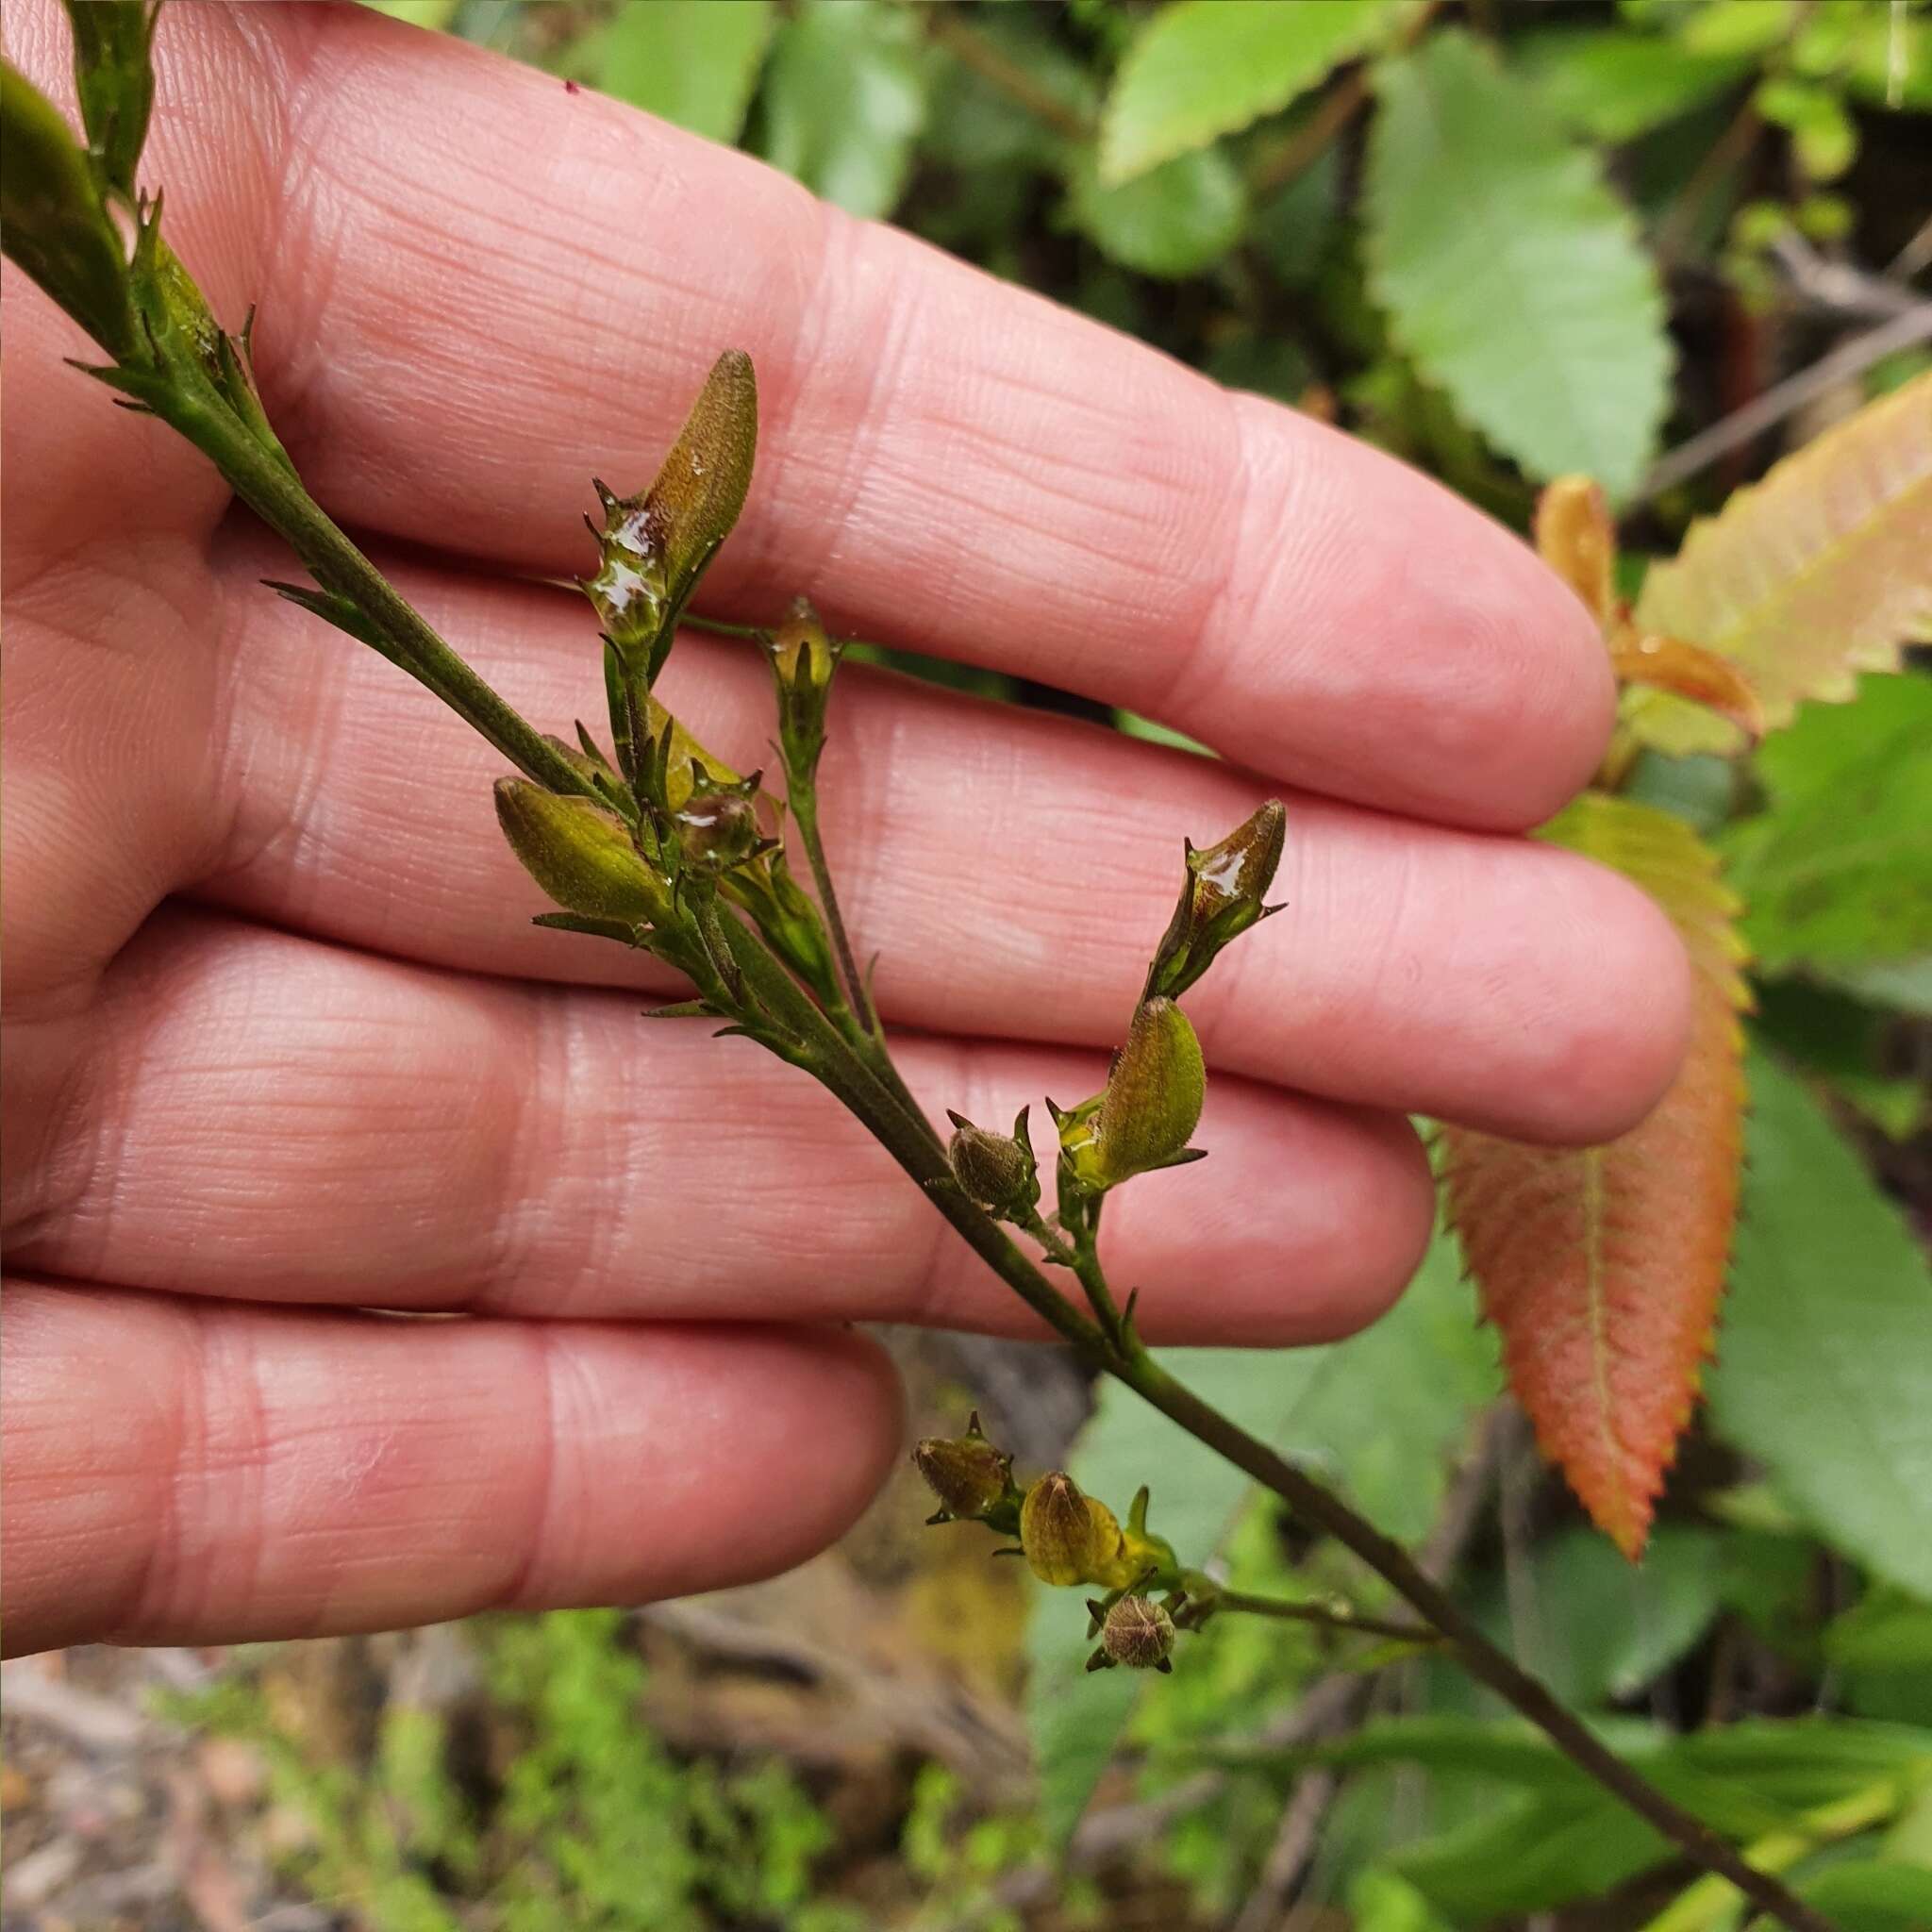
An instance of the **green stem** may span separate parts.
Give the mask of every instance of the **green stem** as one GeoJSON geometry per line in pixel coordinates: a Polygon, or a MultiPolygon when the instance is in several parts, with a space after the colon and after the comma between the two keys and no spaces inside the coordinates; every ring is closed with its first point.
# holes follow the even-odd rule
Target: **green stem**
{"type": "Polygon", "coordinates": [[[1310,1602],[1276,1599],[1217,1588],[1209,1600],[1214,1614],[1232,1611],[1286,1621],[1305,1623],[1346,1633],[1380,1636],[1421,1645],[1432,1645],[1446,1641],[1441,1633],[1427,1625],[1357,1615],[1348,1608],[1337,1608],[1310,1602]]]}
{"type": "Polygon", "coordinates": [[[383,654],[425,685],[525,774],[554,791],[596,796],[595,789],[434,631],[219,397],[197,392],[177,376],[153,399],[155,412],[208,456],[242,499],[289,543],[324,589],[350,601],[389,646],[383,654]]]}
{"type": "Polygon", "coordinates": [[[879,1024],[842,918],[821,837],[814,774],[802,774],[795,780],[788,772],[788,802],[793,824],[806,854],[853,1012],[859,1026],[869,1035],[875,1035],[879,1024]]]}

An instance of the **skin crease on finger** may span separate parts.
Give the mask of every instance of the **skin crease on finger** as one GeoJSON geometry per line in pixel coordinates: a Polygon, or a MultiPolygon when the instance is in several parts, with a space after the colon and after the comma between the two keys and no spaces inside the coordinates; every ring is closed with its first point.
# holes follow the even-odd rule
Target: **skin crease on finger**
{"type": "Polygon", "coordinates": [[[260,303],[257,346],[267,399],[324,501],[358,525],[555,574],[577,563],[585,474],[645,475],[717,347],[741,341],[762,371],[766,452],[746,517],[707,589],[732,607],[774,583],[816,595],[845,626],[1035,675],[1161,716],[1272,776],[1464,823],[1515,828],[1545,816],[1592,768],[1610,723],[1611,680],[1588,619],[1523,545],[1415,472],[1291,411],[1224,392],[1137,344],[1012,291],[889,229],[847,223],[767,168],[466,47],[345,9],[192,9],[162,34],[162,81],[197,97],[199,125],[157,124],[158,169],[178,169],[184,236],[212,242],[216,304],[260,303]],[[196,234],[197,139],[225,138],[257,163],[228,184],[249,213],[196,234]],[[610,255],[609,237],[647,232],[654,247],[610,255]],[[253,67],[247,125],[235,121],[238,76],[253,67]],[[723,210],[735,245],[716,245],[723,210]]]}
{"type": "Polygon", "coordinates": [[[643,1601],[748,1581],[799,1563],[850,1526],[898,1456],[903,1424],[897,1379],[882,1350],[856,1334],[741,1326],[416,1322],[9,1282],[7,1286],[8,1506],[3,1525],[8,1653],[80,1641],[225,1641],[376,1629],[502,1608],[643,1601]]]}

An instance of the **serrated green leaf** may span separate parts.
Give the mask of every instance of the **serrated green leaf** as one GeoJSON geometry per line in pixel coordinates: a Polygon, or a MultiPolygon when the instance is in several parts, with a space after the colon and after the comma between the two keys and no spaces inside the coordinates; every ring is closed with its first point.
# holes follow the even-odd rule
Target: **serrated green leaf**
{"type": "Polygon", "coordinates": [[[1932,953],[1932,677],[1867,675],[1853,704],[1804,706],[1790,728],[1765,741],[1757,767],[1772,799],[1768,811],[1740,823],[1728,841],[1730,880],[1747,903],[1743,929],[1757,959],[1770,972],[1901,962],[1932,953]]]}
{"type": "Polygon", "coordinates": [[[1279,0],[1259,6],[1249,0],[1176,0],[1153,16],[1122,62],[1106,108],[1100,137],[1099,179],[1113,187],[1274,113],[1323,79],[1334,67],[1377,43],[1407,0],[1279,0]]]}
{"type": "Polygon", "coordinates": [[[775,39],[765,78],[763,155],[824,198],[858,216],[883,217],[897,204],[910,170],[913,145],[926,116],[927,70],[918,23],[909,10],[880,0],[805,0],[775,39]]]}
{"type": "Polygon", "coordinates": [[[1574,471],[1592,475],[1614,499],[1633,490],[1651,458],[1667,402],[1672,356],[1657,274],[1639,246],[1634,220],[1605,185],[1591,156],[1569,142],[1527,82],[1505,74],[1468,34],[1453,29],[1434,33],[1415,52],[1380,63],[1375,85],[1382,104],[1371,138],[1367,195],[1371,286],[1400,345],[1497,447],[1541,479],[1574,471]]]}
{"type": "Polygon", "coordinates": [[[1617,28],[1559,27],[1534,30],[1510,42],[1510,51],[1543,99],[1562,120],[1597,140],[1625,142],[1704,104],[1754,71],[1751,60],[1740,56],[1691,54],[1669,40],[1617,28]]]}
{"type": "Polygon", "coordinates": [[[1932,1597],[1932,1271],[1900,1217],[1798,1082],[1769,1059],[1753,1060],[1744,1203],[1716,1367],[1708,1374],[1709,1413],[1724,1439],[1762,1463],[1779,1491],[1830,1544],[1918,1595],[1932,1597]]]}
{"type": "Polygon", "coordinates": [[[774,22],[772,0],[649,0],[649,4],[625,6],[575,46],[571,71],[615,97],[712,140],[731,143],[741,133],[774,22]]]}
{"type": "Polygon", "coordinates": [[[1068,208],[1072,220],[1109,258],[1123,266],[1152,276],[1177,279],[1201,273],[1222,258],[1241,236],[1248,211],[1245,189],[1233,162],[1217,147],[1191,152],[1112,189],[1100,185],[1091,154],[1077,157],[1070,173],[1068,208]]]}
{"type": "MultiPolygon", "coordinates": [[[[1441,1237],[1398,1307],[1364,1334],[1330,1346],[1274,1352],[1229,1349],[1169,1350],[1162,1358],[1186,1384],[1255,1432],[1335,1482],[1386,1531],[1412,1541],[1431,1524],[1472,1416],[1499,1388],[1493,1341],[1473,1324],[1454,1244],[1441,1237]],[[1406,1391],[1399,1405],[1385,1399],[1391,1388],[1406,1391]]],[[[1042,1812],[1049,1845],[1060,1846],[1072,1833],[1147,1679],[1123,1671],[1080,1674],[1091,1646],[1075,1592],[1042,1590],[1036,1597],[1028,1632],[1028,1721],[1041,1779],[1042,1812]]],[[[1243,1474],[1124,1389],[1106,1383],[1070,1467],[1083,1489],[1121,1511],[1141,1482],[1152,1486],[1150,1525],[1174,1541],[1183,1563],[1203,1562],[1219,1545],[1246,1501],[1251,1486],[1243,1474]]]]}

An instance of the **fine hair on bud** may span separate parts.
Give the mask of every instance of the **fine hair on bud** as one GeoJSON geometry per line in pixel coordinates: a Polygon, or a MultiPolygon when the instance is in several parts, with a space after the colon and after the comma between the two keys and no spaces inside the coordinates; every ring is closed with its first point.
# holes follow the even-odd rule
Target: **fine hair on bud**
{"type": "Polygon", "coordinates": [[[530,780],[505,776],[494,786],[497,815],[508,842],[537,884],[558,905],[574,913],[634,925],[661,921],[669,914],[669,891],[638,853],[625,827],[616,816],[587,799],[552,793],[530,780]]]}
{"type": "Polygon", "coordinates": [[[1038,1204],[1041,1191],[1036,1163],[1026,1130],[1027,1109],[1022,1108],[1011,1137],[982,1129],[950,1108],[947,1113],[956,1129],[947,1147],[948,1161],[957,1181],[970,1199],[1001,1218],[1020,1218],[1038,1204]]]}
{"type": "Polygon", "coordinates": [[[1102,1185],[1111,1187],[1134,1175],[1175,1163],[1188,1153],[1188,1142],[1199,1122],[1205,1100],[1205,1061],[1191,1024],[1174,1000],[1158,997],[1142,1002],[1134,1014],[1127,1041],[1117,1057],[1092,1124],[1091,1152],[1102,1185]]]}
{"type": "Polygon", "coordinates": [[[915,1444],[912,1460],[946,1515],[962,1520],[981,1520],[1007,1500],[1011,1487],[1012,1456],[1001,1451],[981,1433],[975,1415],[966,1436],[955,1439],[927,1438],[915,1444]]]}
{"type": "Polygon", "coordinates": [[[1167,1671],[1175,1635],[1175,1626],[1167,1609],[1145,1595],[1130,1594],[1119,1598],[1107,1612],[1101,1630],[1101,1645],[1110,1661],[1130,1668],[1167,1671]]]}
{"type": "Polygon", "coordinates": [[[1021,1509],[1020,1539],[1028,1565],[1042,1583],[1065,1588],[1088,1580],[1102,1557],[1100,1527],[1089,1507],[1089,1501],[1071,1476],[1059,1471],[1041,1475],[1027,1491],[1021,1509]]]}

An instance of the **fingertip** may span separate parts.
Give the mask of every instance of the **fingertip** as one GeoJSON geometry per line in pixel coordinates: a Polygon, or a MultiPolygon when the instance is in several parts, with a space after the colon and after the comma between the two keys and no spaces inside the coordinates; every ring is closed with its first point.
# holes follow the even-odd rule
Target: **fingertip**
{"type": "Polygon", "coordinates": [[[1561,1008],[1540,1022],[1541,1042],[1531,1041],[1507,1131],[1525,1141],[1589,1147],[1613,1140],[1638,1124],[1663,1099],[1682,1067],[1693,1025],[1695,991],[1690,958],[1670,918],[1648,893],[1620,874],[1578,855],[1552,851],[1572,932],[1567,949],[1576,967],[1561,1008]]]}

